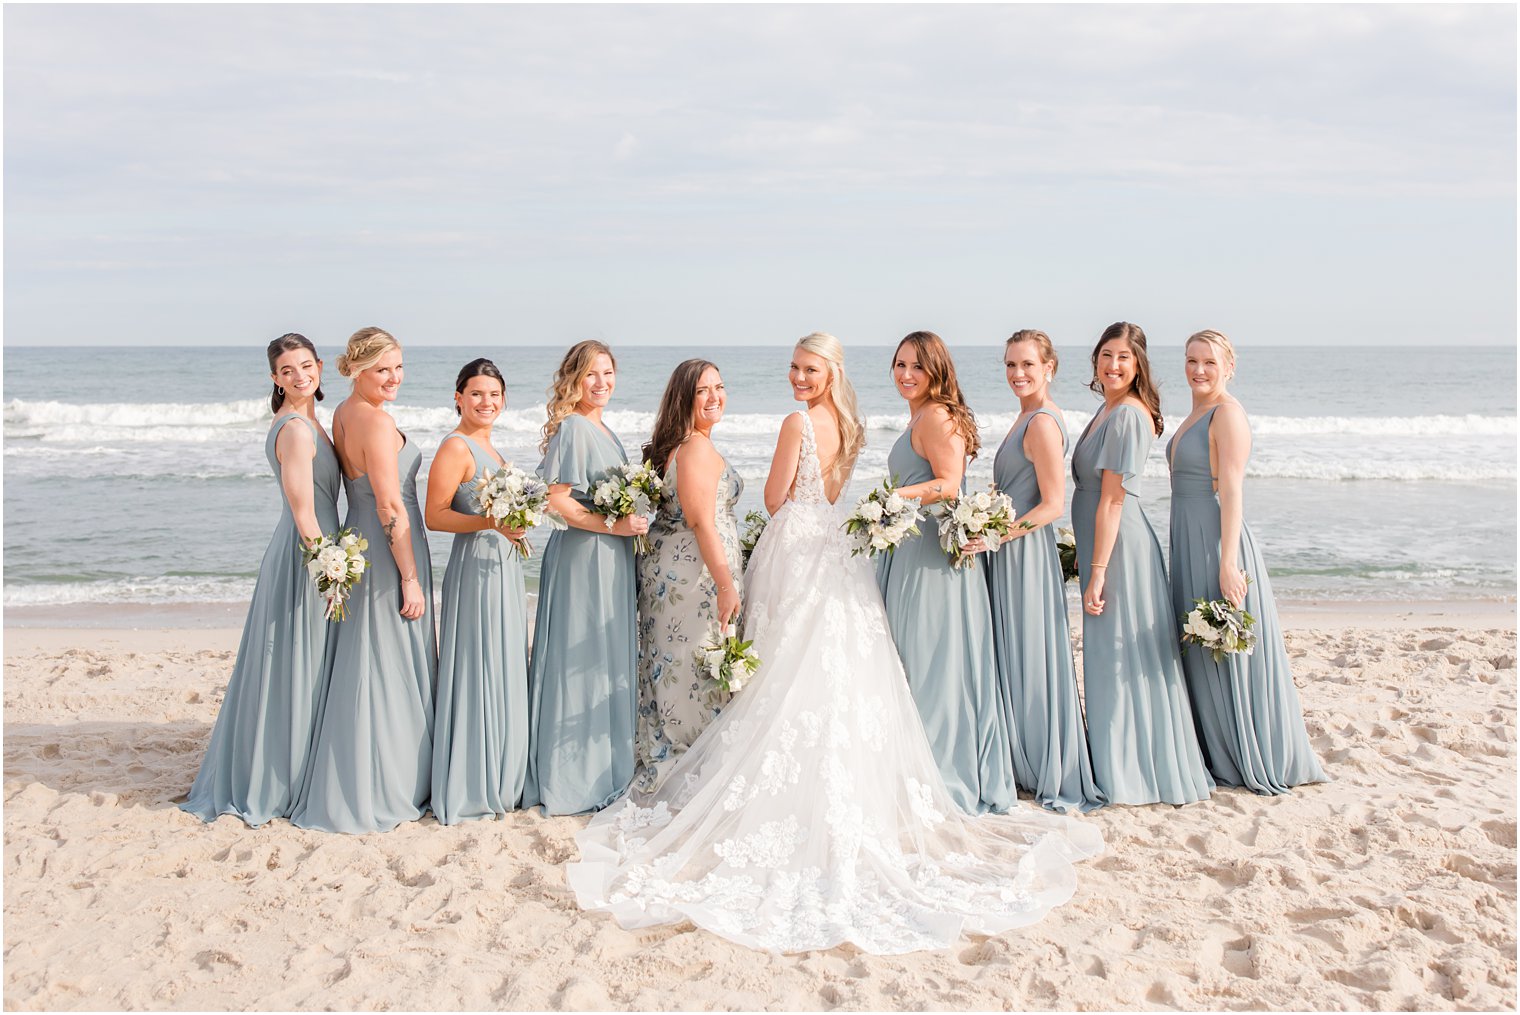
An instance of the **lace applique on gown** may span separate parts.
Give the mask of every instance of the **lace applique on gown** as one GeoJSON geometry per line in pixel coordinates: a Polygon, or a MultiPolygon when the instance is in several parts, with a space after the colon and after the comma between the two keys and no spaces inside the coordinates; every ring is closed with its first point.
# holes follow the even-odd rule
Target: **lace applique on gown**
{"type": "Polygon", "coordinates": [[[1104,847],[1095,827],[1021,806],[1012,815],[969,818],[955,807],[939,775],[891,639],[870,562],[850,555],[839,511],[824,494],[812,425],[806,414],[795,493],[766,527],[746,573],[746,630],[762,660],[762,668],[679,760],[658,792],[641,806],[625,798],[597,815],[577,837],[582,859],[566,870],[581,907],[611,912],[625,928],[688,921],[746,946],[784,952],[825,949],[847,941],[871,953],[890,954],[949,946],[965,932],[990,934],[1036,922],[1075,891],[1073,860],[1095,855],[1104,847]]]}

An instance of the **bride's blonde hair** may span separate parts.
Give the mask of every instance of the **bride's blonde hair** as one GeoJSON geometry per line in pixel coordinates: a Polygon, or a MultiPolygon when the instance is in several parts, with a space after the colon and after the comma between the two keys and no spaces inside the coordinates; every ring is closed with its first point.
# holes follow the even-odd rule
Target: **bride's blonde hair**
{"type": "Polygon", "coordinates": [[[845,372],[843,347],[836,337],[822,332],[814,332],[798,340],[796,347],[820,357],[828,363],[830,375],[830,405],[840,431],[840,450],[827,473],[827,478],[837,481],[842,477],[848,475],[865,444],[866,430],[860,415],[855,391],[845,372]]]}

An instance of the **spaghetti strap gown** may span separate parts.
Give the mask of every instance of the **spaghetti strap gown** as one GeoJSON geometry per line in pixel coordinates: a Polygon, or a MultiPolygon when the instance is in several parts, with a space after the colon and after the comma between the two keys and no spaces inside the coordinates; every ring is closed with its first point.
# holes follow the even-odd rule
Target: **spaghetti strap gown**
{"type": "MultiPolygon", "coordinates": [[[[499,815],[519,807],[526,772],[528,740],[527,675],[528,631],[524,579],[519,553],[501,532],[492,530],[455,534],[443,581],[440,612],[440,649],[433,738],[431,808],[442,825],[499,815]]],[[[501,466],[486,449],[463,434],[448,435],[467,444],[475,463],[475,476],[457,487],[450,506],[461,514],[481,514],[475,495],[475,480],[501,466]]]]}
{"type": "Polygon", "coordinates": [[[1108,563],[1102,615],[1083,614],[1083,665],[1090,750],[1095,781],[1110,803],[1139,805],[1158,802],[1184,804],[1208,798],[1215,786],[1203,763],[1181,665],[1178,628],[1158,539],[1139,502],[1140,480],[1155,435],[1148,417],[1135,406],[1124,404],[1090,423],[1073,451],[1072,465],[1075,487],[1071,511],[1083,593],[1090,582],[1096,515],[1104,470],[1121,475],[1125,493],[1118,533],[1108,563]]]}
{"type": "MultiPolygon", "coordinates": [[[[605,807],[628,789],[635,770],[634,744],[638,702],[635,553],[632,538],[571,528],[551,533],[544,552],[529,675],[529,759],[522,806],[540,805],[546,815],[583,813],[605,807]]],[[[590,507],[592,487],[612,468],[628,461],[620,441],[598,424],[578,414],[570,414],[550,440],[538,473],[549,485],[570,484],[572,497],[590,507]]]]}
{"type": "Polygon", "coordinates": [[[308,774],[291,820],[300,827],[347,833],[386,831],[422,816],[429,803],[433,698],[437,662],[430,559],[416,492],[416,478],[422,453],[403,434],[404,444],[396,456],[402,499],[409,518],[411,543],[426,610],[421,618],[410,621],[400,616],[400,575],[379,520],[375,495],[367,475],[345,480],[349,509],[346,524],[367,539],[369,566],[349,597],[349,617],[338,625],[337,646],[317,728],[308,774]]]}
{"type": "MultiPolygon", "coordinates": [[[[637,794],[652,793],[679,758],[727,703],[729,696],[713,689],[705,671],[695,660],[696,649],[717,626],[717,587],[676,496],[677,462],[673,454],[664,479],[669,496],[663,502],[649,530],[650,552],[639,556],[639,726],[636,746],[638,763],[632,791],[637,794]]],[[[734,507],[744,487],[740,474],[725,462],[715,495],[714,520],[731,575],[737,582],[744,572],[734,507]]]]}
{"type": "MultiPolygon", "coordinates": [[[[939,543],[937,521],[927,514],[919,523],[920,536],[910,536],[893,551],[878,558],[878,578],[891,631],[926,732],[950,795],[966,813],[1004,812],[1017,801],[1004,704],[998,688],[987,586],[979,560],[969,569],[954,569],[939,543]]],[[[911,427],[893,445],[887,463],[895,485],[907,486],[933,479],[932,465],[911,447],[911,427]]]]}
{"type": "MultiPolygon", "coordinates": [[[[1283,794],[1295,785],[1328,781],[1308,738],[1265,563],[1248,525],[1242,520],[1237,563],[1251,578],[1243,608],[1255,618],[1258,641],[1252,653],[1227,655],[1219,663],[1200,645],[1183,646],[1182,660],[1206,760],[1215,779],[1222,785],[1243,787],[1261,795],[1283,794]]],[[[1169,443],[1172,496],[1170,532],[1171,586],[1174,612],[1180,619],[1193,609],[1195,599],[1222,599],[1219,581],[1221,529],[1220,507],[1209,462],[1209,430],[1216,409],[1212,409],[1169,443]]]]}
{"type": "MultiPolygon", "coordinates": [[[[304,773],[322,686],[336,645],[335,626],[325,618],[325,605],[304,565],[303,548],[288,501],[282,495],[280,519],[263,557],[237,655],[205,757],[182,809],[206,821],[231,813],[255,828],[276,817],[287,817],[304,773]]],[[[316,451],[311,463],[314,512],[324,535],[338,531],[337,496],[341,474],[334,450],[313,422],[289,413],[274,422],[266,439],[266,455],[278,484],[283,472],[275,452],[277,436],[288,423],[298,419],[311,429],[316,451]]]]}
{"type": "MultiPolygon", "coordinates": [[[[1047,809],[1064,812],[1096,810],[1106,801],[1094,781],[1072,652],[1064,580],[1053,526],[1046,525],[1006,543],[985,557],[998,679],[1007,709],[1007,720],[1016,782],[1047,809]]],[[[1063,455],[1069,442],[1060,414],[1040,408],[1015,427],[994,455],[994,484],[1013,501],[1016,516],[1034,508],[1042,499],[1035,467],[1022,449],[1029,426],[1038,415],[1048,415],[1060,430],[1063,455]]]]}

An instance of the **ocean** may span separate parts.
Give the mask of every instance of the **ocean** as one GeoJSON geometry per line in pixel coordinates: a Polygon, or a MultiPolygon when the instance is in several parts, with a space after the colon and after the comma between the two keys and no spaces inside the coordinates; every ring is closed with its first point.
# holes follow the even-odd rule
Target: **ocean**
{"type": "MultiPolygon", "coordinates": [[[[138,621],[173,627],[198,614],[175,605],[223,606],[231,618],[246,601],[279,509],[279,492],[264,458],[269,383],[262,343],[243,348],[52,348],[7,346],[4,351],[4,603],[8,622],[70,624],[128,606],[138,621]]],[[[1245,491],[1247,519],[1265,551],[1278,597],[1294,600],[1410,600],[1514,597],[1516,590],[1516,351],[1512,348],[1245,347],[1231,388],[1250,414],[1255,439],[1245,491]]],[[[392,411],[400,427],[424,449],[422,480],[438,442],[455,424],[451,388],[460,365],[478,355],[494,356],[509,381],[508,406],[497,426],[495,444],[505,457],[528,469],[536,467],[546,389],[563,348],[408,346],[405,383],[392,411]]],[[[786,378],[790,349],[785,346],[716,348],[706,352],[722,369],[730,400],[714,440],[747,482],[739,513],[757,507],[780,420],[794,408],[786,378]]],[[[892,347],[847,347],[847,362],[869,425],[868,442],[851,491],[858,496],[885,474],[886,454],[908,418],[889,376],[892,347]]],[[[617,388],[605,419],[632,452],[646,439],[665,380],[674,364],[703,350],[686,347],[621,347],[617,388]]],[[[1000,346],[951,347],[967,397],[981,424],[985,450],[968,472],[973,485],[989,482],[992,454],[1019,411],[1003,379],[1000,346]]],[[[1164,444],[1190,409],[1181,347],[1157,347],[1151,351],[1168,425],[1148,461],[1142,502],[1165,547],[1169,504],[1164,444]]],[[[1089,347],[1063,347],[1055,391],[1074,441],[1100,402],[1087,388],[1089,347]]],[[[335,367],[338,345],[318,343],[328,367],[323,423],[349,388],[335,367]]],[[[433,568],[440,581],[452,536],[430,534],[433,568]]],[[[530,588],[537,579],[537,555],[528,565],[530,588]]]]}

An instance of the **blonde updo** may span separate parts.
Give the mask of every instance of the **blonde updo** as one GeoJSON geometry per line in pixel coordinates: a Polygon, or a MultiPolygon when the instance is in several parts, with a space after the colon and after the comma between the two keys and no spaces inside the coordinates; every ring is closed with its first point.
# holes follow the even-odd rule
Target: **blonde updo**
{"type": "Polygon", "coordinates": [[[1185,344],[1185,348],[1196,342],[1203,342],[1209,344],[1226,361],[1232,376],[1236,363],[1236,356],[1230,339],[1221,332],[1207,328],[1191,335],[1185,344]]]}
{"type": "Polygon", "coordinates": [[[1059,360],[1052,342],[1047,334],[1042,331],[1034,329],[1022,329],[1014,333],[1005,343],[1005,351],[1010,344],[1027,341],[1034,343],[1039,350],[1041,362],[1050,367],[1050,372],[1052,379],[1059,370],[1059,360]]]}
{"type": "Polygon", "coordinates": [[[375,365],[384,354],[392,349],[401,349],[400,344],[391,334],[377,327],[366,327],[355,332],[349,339],[344,353],[337,358],[337,368],[341,376],[352,377],[375,365]]]}

